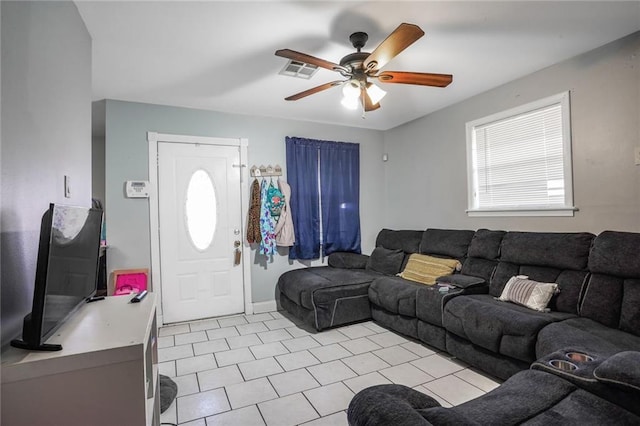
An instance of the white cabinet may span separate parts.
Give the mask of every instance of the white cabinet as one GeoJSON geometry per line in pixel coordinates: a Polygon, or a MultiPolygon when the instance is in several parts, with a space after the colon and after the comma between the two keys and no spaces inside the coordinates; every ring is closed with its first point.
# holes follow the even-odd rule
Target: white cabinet
{"type": "Polygon", "coordinates": [[[139,303],[129,303],[131,297],[115,296],[84,305],[46,342],[62,344],[64,350],[56,352],[36,352],[10,348],[2,354],[1,422],[3,426],[73,425],[112,426],[116,425],[137,426],[159,425],[159,387],[157,357],[156,297],[152,292],[139,303]]]}

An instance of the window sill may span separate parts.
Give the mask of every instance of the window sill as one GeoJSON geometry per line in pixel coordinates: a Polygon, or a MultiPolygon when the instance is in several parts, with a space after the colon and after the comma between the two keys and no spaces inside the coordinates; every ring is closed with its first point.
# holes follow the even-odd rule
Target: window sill
{"type": "Polygon", "coordinates": [[[472,209],[466,210],[468,216],[471,217],[573,217],[575,211],[579,211],[577,207],[560,207],[558,208],[536,208],[522,209],[518,208],[510,209],[472,209]]]}

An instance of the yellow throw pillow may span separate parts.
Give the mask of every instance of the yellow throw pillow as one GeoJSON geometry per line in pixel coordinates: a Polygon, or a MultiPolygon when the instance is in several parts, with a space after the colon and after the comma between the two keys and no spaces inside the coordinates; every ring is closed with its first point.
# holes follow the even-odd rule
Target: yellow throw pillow
{"type": "Polygon", "coordinates": [[[448,259],[438,258],[426,255],[418,254],[411,254],[404,270],[397,275],[405,279],[429,285],[433,285],[438,277],[451,274],[456,269],[460,269],[460,262],[455,259],[448,259]]]}

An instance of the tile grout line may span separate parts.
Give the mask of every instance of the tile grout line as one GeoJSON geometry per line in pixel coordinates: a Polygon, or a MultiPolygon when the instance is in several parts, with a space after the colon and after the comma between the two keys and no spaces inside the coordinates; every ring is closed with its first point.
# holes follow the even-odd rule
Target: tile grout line
{"type": "MultiPolygon", "coordinates": [[[[389,346],[371,350],[357,354],[347,348],[344,343],[361,339],[366,339],[367,342],[380,346],[368,337],[379,335],[382,333],[389,332],[396,335],[399,335],[388,330],[376,331],[362,324],[363,327],[371,331],[372,334],[359,337],[351,337],[339,330],[335,330],[337,336],[341,336],[345,339],[335,342],[331,342],[331,338],[327,344],[323,344],[317,339],[315,335],[310,333],[295,337],[290,330],[285,327],[277,328],[273,330],[269,329],[260,333],[283,330],[289,338],[266,342],[257,334],[260,332],[250,333],[246,335],[255,334],[262,343],[258,345],[243,346],[235,349],[247,348],[253,359],[245,362],[251,362],[269,358],[270,357],[274,359],[276,363],[283,371],[279,373],[274,373],[270,375],[261,376],[266,378],[269,385],[275,392],[276,397],[261,402],[273,401],[290,395],[280,396],[273,383],[271,377],[281,374],[285,374],[297,371],[303,371],[310,376],[316,386],[309,389],[299,391],[310,405],[318,415],[320,419],[334,415],[340,412],[346,412],[346,410],[342,410],[322,416],[304,392],[340,383],[343,386],[350,391],[356,393],[344,382],[347,380],[362,377],[368,374],[377,373],[384,379],[394,383],[388,376],[380,371],[385,369],[403,365],[402,364],[416,366],[410,363],[435,355],[443,356],[437,351],[433,350],[430,346],[426,346],[422,343],[411,339],[407,339],[403,342],[389,346]],[[320,383],[316,377],[310,372],[310,367],[325,365],[336,361],[340,362],[346,369],[352,372],[354,376],[331,383],[324,384],[320,383]],[[387,365],[387,367],[376,369],[367,373],[359,374],[349,367],[343,360],[360,355],[366,354],[371,354],[379,360],[387,365]],[[287,371],[282,364],[276,357],[298,353],[305,351],[318,363],[298,368],[287,371]],[[397,364],[392,364],[373,352],[391,348],[397,348],[405,350],[413,355],[417,356],[416,360],[411,360],[397,364]],[[275,354],[261,358],[257,358],[252,348],[273,343],[280,343],[286,352],[282,354],[275,354]],[[316,349],[318,350],[335,345],[337,344],[334,349],[341,349],[350,355],[324,361],[321,360],[311,351],[316,349]],[[304,348],[293,352],[289,347],[282,342],[306,337],[307,335],[311,337],[313,341],[317,342],[319,346],[304,348]],[[414,343],[434,352],[428,355],[422,355],[411,349],[402,347],[405,343],[414,343]]],[[[448,404],[455,407],[454,404],[425,386],[424,385],[441,378],[453,376],[458,379],[469,385],[474,389],[483,394],[488,392],[467,380],[455,374],[470,368],[466,363],[463,365],[458,365],[461,369],[439,377],[434,377],[426,382],[417,385],[412,387],[420,387],[436,395],[448,404]]],[[[210,369],[191,372],[196,375],[196,382],[199,394],[201,391],[201,380],[198,373],[210,369]]],[[[240,363],[228,364],[228,366],[235,365],[244,383],[248,381],[239,366],[240,363]]],[[[218,365],[216,353],[225,351],[219,350],[210,352],[214,360],[215,364],[214,369],[223,368],[218,365]]],[[[187,375],[178,376],[177,371],[177,361],[181,359],[186,359],[190,357],[172,359],[167,362],[172,362],[176,373],[176,377],[183,377],[187,375]]],[[[186,333],[177,333],[161,337],[172,337],[173,342],[173,346],[167,346],[163,349],[184,345],[176,345],[175,336],[186,333]]],[[[226,390],[226,386],[222,386],[230,409],[225,412],[235,411],[232,407],[226,390]]],[[[246,322],[245,324],[261,324],[267,328],[264,322],[269,320],[251,322],[247,322],[246,314],[243,318],[246,322]]],[[[227,327],[229,328],[233,327],[238,336],[245,336],[238,331],[238,323],[227,327]]],[[[191,350],[193,354],[191,357],[195,357],[195,344],[201,342],[190,342],[191,350]]],[[[300,328],[300,324],[294,322],[288,328],[295,327],[306,332],[305,328],[300,328]]],[[[256,402],[255,405],[263,421],[267,423],[256,402]]],[[[223,337],[224,342],[231,351],[228,339],[231,336],[223,337]]],[[[194,332],[203,331],[208,338],[205,342],[210,341],[207,331],[212,329],[206,329],[204,330],[197,330],[194,332]]],[[[278,320],[284,318],[290,321],[287,317],[275,317],[269,314],[274,320],[278,320]]],[[[457,362],[451,357],[442,357],[450,362],[457,362]]],[[[488,381],[495,382],[492,378],[487,377],[488,381]]],[[[206,417],[203,417],[205,424],[208,424],[206,417]]],[[[176,404],[176,419],[178,415],[177,404],[176,404]]],[[[419,369],[431,377],[425,370],[419,369]]],[[[188,323],[190,331],[192,324],[188,323]]],[[[221,329],[226,327],[218,327],[221,329]]],[[[195,421],[200,419],[192,419],[195,421]]]]}

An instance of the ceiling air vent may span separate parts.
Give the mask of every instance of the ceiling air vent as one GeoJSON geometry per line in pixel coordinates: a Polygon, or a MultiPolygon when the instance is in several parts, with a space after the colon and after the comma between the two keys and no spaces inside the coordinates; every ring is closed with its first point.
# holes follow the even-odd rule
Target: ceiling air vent
{"type": "Polygon", "coordinates": [[[305,79],[309,79],[317,72],[318,68],[317,66],[301,62],[300,61],[290,60],[279,73],[283,75],[305,79]]]}

